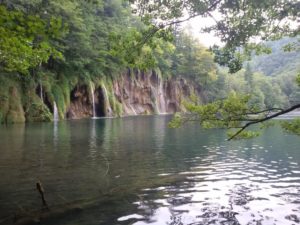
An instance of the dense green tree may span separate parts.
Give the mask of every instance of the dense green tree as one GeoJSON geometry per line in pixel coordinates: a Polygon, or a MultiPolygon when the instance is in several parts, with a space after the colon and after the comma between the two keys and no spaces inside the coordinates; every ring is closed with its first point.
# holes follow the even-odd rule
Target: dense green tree
{"type": "Polygon", "coordinates": [[[195,39],[190,35],[182,31],[177,33],[177,37],[174,41],[175,43],[176,49],[173,55],[173,62],[172,69],[174,74],[178,73],[179,74],[186,77],[190,77],[198,80],[201,84],[205,85],[210,80],[215,79],[216,75],[216,67],[213,61],[212,54],[203,46],[195,39]]]}
{"type": "Polygon", "coordinates": [[[60,18],[50,17],[49,20],[43,20],[39,15],[29,15],[17,10],[7,10],[6,6],[0,5],[0,58],[0,62],[5,71],[12,72],[28,73],[28,70],[48,61],[50,57],[57,58],[62,58],[61,52],[55,48],[52,41],[62,36],[64,32],[64,29],[60,18]]]}

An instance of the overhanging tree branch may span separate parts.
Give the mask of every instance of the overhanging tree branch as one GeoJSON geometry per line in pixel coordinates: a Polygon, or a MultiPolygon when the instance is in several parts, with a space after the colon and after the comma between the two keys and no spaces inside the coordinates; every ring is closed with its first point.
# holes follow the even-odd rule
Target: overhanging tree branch
{"type": "Polygon", "coordinates": [[[270,120],[279,116],[285,114],[294,110],[300,108],[300,104],[298,104],[284,110],[281,110],[280,112],[272,114],[272,115],[265,117],[261,119],[256,119],[258,120],[252,121],[247,123],[242,127],[233,135],[228,139],[227,139],[228,141],[234,139],[236,137],[243,131],[248,127],[255,124],[260,123],[262,123],[266,121],[270,120]]]}
{"type": "Polygon", "coordinates": [[[211,11],[220,3],[223,1],[221,0],[217,0],[211,5],[207,8],[205,12],[202,12],[191,15],[188,17],[184,19],[181,19],[177,20],[164,24],[162,23],[157,26],[153,27],[145,36],[142,41],[138,44],[138,47],[142,47],[143,45],[147,43],[147,41],[153,37],[157,32],[173,25],[183,23],[188,21],[196,17],[205,15],[206,14],[211,15],[210,12],[211,11]]]}
{"type": "Polygon", "coordinates": [[[263,113],[268,112],[268,113],[274,111],[282,111],[285,109],[279,108],[272,108],[263,110],[259,111],[251,111],[245,114],[250,115],[259,114],[263,113]]]}

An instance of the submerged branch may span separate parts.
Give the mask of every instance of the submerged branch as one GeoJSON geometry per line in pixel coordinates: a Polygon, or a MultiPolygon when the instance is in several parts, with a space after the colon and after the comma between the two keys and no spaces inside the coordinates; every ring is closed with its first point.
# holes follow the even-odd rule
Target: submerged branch
{"type": "Polygon", "coordinates": [[[44,207],[46,207],[46,209],[49,209],[48,205],[46,201],[43,187],[40,181],[39,180],[36,184],[36,187],[41,197],[42,201],[44,207]]]}

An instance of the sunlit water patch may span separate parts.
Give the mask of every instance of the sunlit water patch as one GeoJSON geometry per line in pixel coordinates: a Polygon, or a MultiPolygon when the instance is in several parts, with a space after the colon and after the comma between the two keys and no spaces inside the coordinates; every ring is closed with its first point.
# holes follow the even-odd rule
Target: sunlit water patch
{"type": "MultiPolygon", "coordinates": [[[[192,162],[196,164],[187,171],[179,173],[186,175],[186,181],[172,186],[167,186],[161,189],[149,190],[145,190],[142,194],[143,200],[133,203],[138,205],[137,210],[141,215],[147,215],[143,218],[139,218],[135,225],[156,224],[228,224],[236,225],[241,224],[283,224],[298,224],[300,220],[300,177],[293,172],[293,168],[284,166],[282,161],[271,161],[268,165],[263,161],[253,159],[245,160],[238,155],[244,151],[232,150],[224,148],[207,147],[209,161],[214,163],[206,164],[207,158],[192,162]],[[226,154],[220,157],[220,151],[226,151],[226,154]],[[156,199],[158,195],[160,198],[156,199]]],[[[289,162],[290,166],[296,164],[295,162],[289,162]]]]}

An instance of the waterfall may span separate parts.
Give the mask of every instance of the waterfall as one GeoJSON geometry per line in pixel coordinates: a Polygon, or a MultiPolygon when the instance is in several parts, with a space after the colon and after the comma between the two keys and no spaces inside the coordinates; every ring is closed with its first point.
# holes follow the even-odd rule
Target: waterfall
{"type": "Polygon", "coordinates": [[[59,121],[58,111],[56,103],[57,102],[53,102],[53,120],[55,121],[59,121]]]}
{"type": "Polygon", "coordinates": [[[129,90],[129,98],[128,105],[133,114],[134,115],[138,115],[132,104],[131,105],[132,99],[132,92],[133,91],[129,90]]]}
{"type": "Polygon", "coordinates": [[[166,104],[164,95],[163,82],[164,81],[159,81],[158,97],[160,108],[160,114],[165,114],[166,112],[166,104]]]}
{"type": "Polygon", "coordinates": [[[94,86],[92,82],[90,82],[90,88],[92,99],[92,105],[93,113],[92,117],[95,118],[96,118],[96,112],[95,101],[94,90],[94,86]]]}
{"type": "Polygon", "coordinates": [[[165,114],[166,112],[166,105],[164,92],[163,85],[163,80],[159,78],[158,74],[157,76],[157,81],[156,85],[153,85],[156,87],[152,87],[152,93],[154,94],[155,104],[157,114],[165,114]]]}
{"type": "Polygon", "coordinates": [[[131,103],[132,101],[132,96],[133,92],[130,88],[129,93],[129,107],[133,113],[133,115],[138,115],[138,114],[131,103]]]}
{"type": "Polygon", "coordinates": [[[151,85],[151,92],[154,96],[155,111],[157,111],[154,113],[160,114],[160,110],[158,98],[158,88],[156,88],[151,85]]]}
{"type": "Polygon", "coordinates": [[[131,111],[132,109],[133,115],[137,115],[137,113],[133,106],[130,104],[129,104],[131,111]]]}
{"type": "Polygon", "coordinates": [[[102,86],[104,98],[105,105],[104,103],[105,107],[105,116],[110,116],[112,112],[112,111],[109,100],[108,95],[107,89],[106,88],[104,84],[102,86]]]}
{"type": "Polygon", "coordinates": [[[44,103],[43,98],[43,89],[41,81],[40,84],[40,97],[42,102],[44,103]]]}

